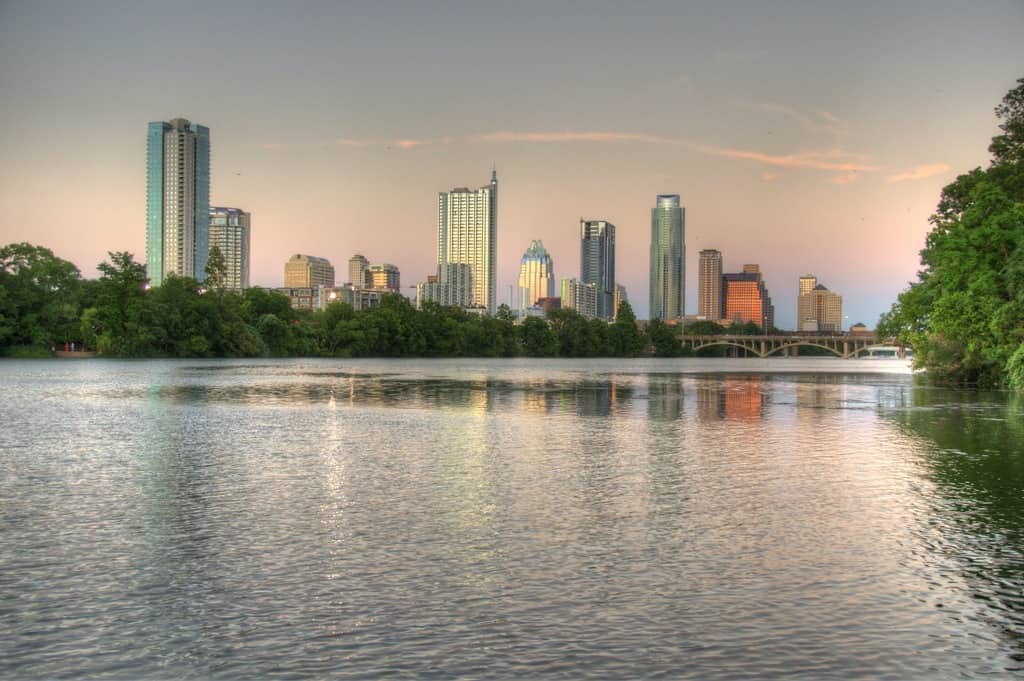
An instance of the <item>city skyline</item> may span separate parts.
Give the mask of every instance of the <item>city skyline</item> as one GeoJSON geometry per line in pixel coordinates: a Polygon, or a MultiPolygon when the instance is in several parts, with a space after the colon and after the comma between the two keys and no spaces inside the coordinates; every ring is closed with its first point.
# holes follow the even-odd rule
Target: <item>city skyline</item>
{"type": "MultiPolygon", "coordinates": [[[[435,192],[476,177],[496,163],[503,175],[497,270],[499,288],[515,282],[522,245],[542,238],[555,261],[569,264],[578,256],[578,216],[599,214],[617,226],[617,281],[627,286],[639,318],[647,317],[649,206],[658,193],[678,193],[688,210],[686,310],[696,311],[697,253],[706,247],[761,264],[769,289],[786,292],[805,271],[819,271],[844,297],[844,314],[872,326],[919,269],[918,258],[942,185],[989,159],[985,149],[996,127],[991,110],[1015,80],[1024,52],[1019,36],[1024,10],[1019,3],[995,2],[974,8],[930,2],[817,6],[743,4],[740,12],[710,4],[644,4],[630,13],[528,7],[432,8],[409,5],[336,7],[313,1],[305,12],[230,2],[190,8],[104,3],[62,7],[62,22],[52,22],[46,3],[9,2],[0,6],[0,80],[6,94],[0,137],[7,162],[0,171],[0,239],[44,244],[91,276],[107,251],[127,250],[146,260],[142,123],[180,115],[212,129],[211,204],[242,207],[253,215],[252,284],[280,286],[280,263],[292,253],[314,253],[342,263],[354,252],[375,253],[405,271],[408,284],[433,272],[435,192]],[[229,52],[217,49],[223,25],[233,25],[248,37],[229,52]],[[462,71],[478,75],[471,87],[445,75],[462,71]],[[602,49],[613,38],[619,50],[602,49]]],[[[796,325],[795,296],[779,296],[779,325],[796,325]]]]}

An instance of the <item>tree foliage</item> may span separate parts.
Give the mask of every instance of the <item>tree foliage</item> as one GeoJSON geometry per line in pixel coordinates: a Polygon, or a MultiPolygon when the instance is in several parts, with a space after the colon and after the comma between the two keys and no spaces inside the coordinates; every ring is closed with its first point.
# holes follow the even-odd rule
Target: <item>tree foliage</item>
{"type": "Polygon", "coordinates": [[[988,169],[975,168],[943,189],[921,257],[922,270],[889,311],[882,315],[877,327],[879,335],[894,337],[914,348],[916,365],[927,369],[929,376],[941,381],[987,385],[1008,385],[1024,390],[1024,77],[995,110],[1002,134],[996,136],[989,147],[993,157],[988,169]]]}

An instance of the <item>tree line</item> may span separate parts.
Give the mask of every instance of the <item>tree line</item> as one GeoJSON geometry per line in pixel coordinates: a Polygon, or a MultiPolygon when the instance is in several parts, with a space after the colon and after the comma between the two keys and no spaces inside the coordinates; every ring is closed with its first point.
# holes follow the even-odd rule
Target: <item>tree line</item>
{"type": "MultiPolygon", "coordinates": [[[[529,317],[518,324],[509,308],[503,304],[494,318],[427,302],[419,310],[400,294],[386,295],[379,306],[359,311],[337,300],[322,310],[293,309],[286,295],[270,289],[225,290],[222,285],[225,266],[220,252],[212,248],[205,282],[170,275],[160,287],[149,287],[144,266],[126,252],[113,252],[97,268],[101,275],[95,280],[83,279],[76,265],[55,256],[48,248],[18,242],[0,248],[0,356],[43,357],[70,344],[111,357],[532,357],[682,357],[694,354],[680,342],[682,335],[761,335],[762,329],[753,322],[725,327],[709,321],[692,322],[684,327],[655,319],[641,326],[628,302],[623,302],[613,323],[584,317],[571,309],[550,310],[545,318],[529,317]]],[[[721,346],[699,350],[698,356],[720,357],[735,351],[721,346]]]]}
{"type": "Polygon", "coordinates": [[[879,336],[895,336],[915,349],[915,361],[934,380],[951,383],[1010,387],[1024,391],[1024,77],[995,109],[1001,133],[994,137],[988,149],[993,157],[987,169],[977,168],[959,176],[943,189],[921,257],[922,268],[916,281],[901,293],[890,311],[882,315],[877,327],[879,336]]]}

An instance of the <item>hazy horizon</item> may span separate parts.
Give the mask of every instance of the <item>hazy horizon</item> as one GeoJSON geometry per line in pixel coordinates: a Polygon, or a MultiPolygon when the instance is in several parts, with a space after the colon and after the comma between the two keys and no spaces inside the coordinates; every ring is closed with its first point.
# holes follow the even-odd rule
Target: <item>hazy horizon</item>
{"type": "Polygon", "coordinates": [[[686,313],[696,313],[698,252],[709,247],[722,251],[727,272],[756,261],[764,274],[780,327],[794,327],[798,276],[809,273],[843,296],[845,321],[873,325],[919,268],[918,258],[940,190],[957,175],[988,162],[988,141],[997,131],[993,108],[1024,72],[1024,5],[1017,2],[806,5],[802,3],[668,3],[511,6],[305,3],[294,7],[267,3],[216,3],[186,8],[161,3],[0,3],[0,144],[6,161],[0,171],[0,242],[35,242],[76,263],[88,277],[109,250],[128,250],[145,259],[145,134],[147,122],[183,117],[211,128],[211,205],[237,207],[252,213],[252,284],[281,286],[285,261],[296,252],[328,257],[342,283],[352,253],[399,266],[404,290],[435,271],[437,192],[486,184],[493,164],[499,175],[498,302],[517,277],[519,260],[533,238],[542,240],[552,256],[556,278],[579,276],[578,219],[606,219],[617,227],[617,274],[640,318],[647,317],[650,210],[657,194],[679,194],[686,209],[686,313]]]}

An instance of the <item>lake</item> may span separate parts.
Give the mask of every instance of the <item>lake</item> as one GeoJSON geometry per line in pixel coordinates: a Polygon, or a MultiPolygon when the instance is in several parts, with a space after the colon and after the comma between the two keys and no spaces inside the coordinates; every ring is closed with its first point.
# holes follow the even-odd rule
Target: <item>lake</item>
{"type": "Polygon", "coordinates": [[[952,391],[917,385],[902,361],[810,359],[753,360],[360,360],[152,361],[72,360],[0,362],[0,677],[9,678],[701,678],[945,678],[1024,674],[1024,401],[1003,393],[952,391]]]}

